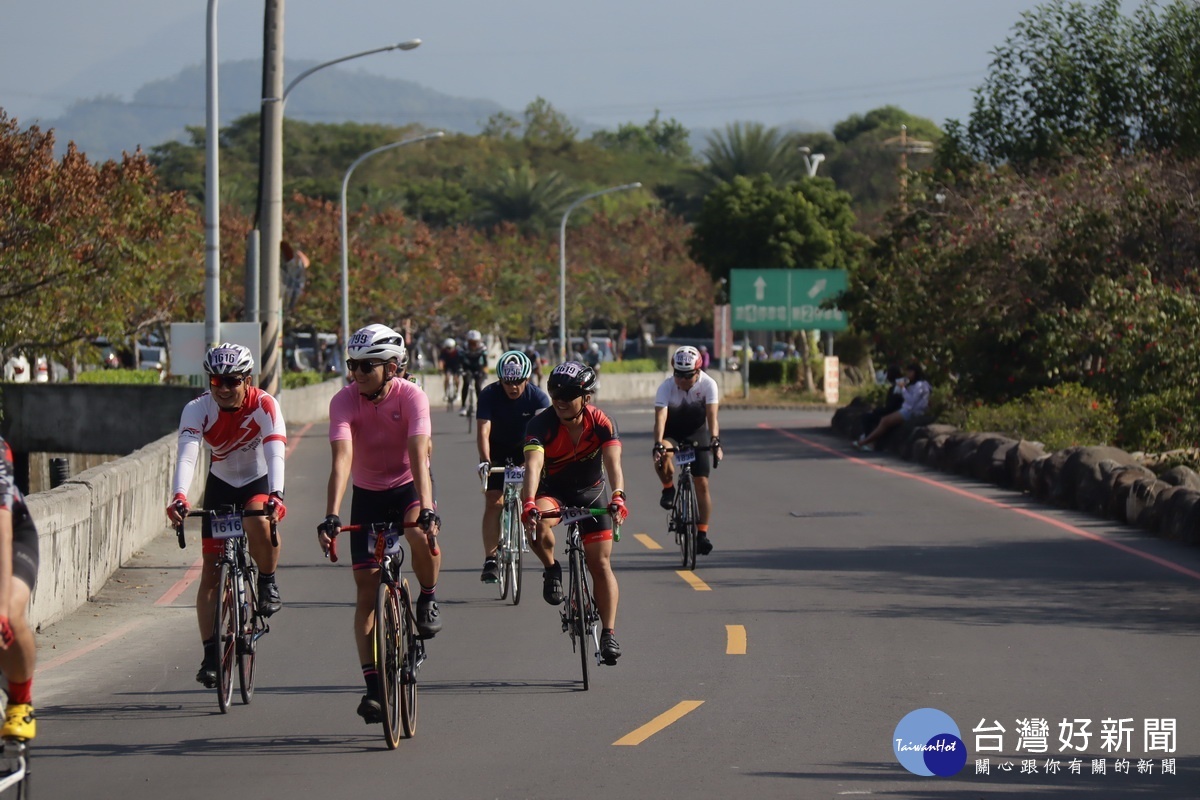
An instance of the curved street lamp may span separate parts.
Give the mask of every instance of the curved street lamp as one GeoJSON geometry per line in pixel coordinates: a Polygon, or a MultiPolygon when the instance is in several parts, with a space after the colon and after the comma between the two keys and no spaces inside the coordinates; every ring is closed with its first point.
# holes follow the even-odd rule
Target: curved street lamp
{"type": "Polygon", "coordinates": [[[569,215],[576,207],[589,200],[606,194],[640,188],[642,182],[634,182],[628,184],[612,187],[582,196],[569,205],[562,216],[560,227],[560,282],[559,303],[560,323],[559,328],[560,338],[559,359],[560,363],[565,362],[567,349],[566,327],[566,226],[569,215]]]}
{"type": "MultiPolygon", "coordinates": [[[[284,91],[280,102],[286,104],[288,96],[294,87],[304,79],[313,73],[327,67],[350,60],[377,53],[398,50],[407,51],[417,48],[423,41],[418,38],[345,56],[319,64],[306,70],[300,74],[288,84],[284,91]]],[[[264,103],[272,99],[264,98],[264,103]]]]}
{"type": "Polygon", "coordinates": [[[349,337],[348,272],[348,235],[347,212],[347,191],[348,183],[353,172],[358,165],[367,159],[382,152],[403,146],[443,137],[445,131],[437,131],[431,133],[384,145],[362,154],[348,168],[344,176],[341,191],[341,291],[342,309],[341,313],[342,331],[342,348],[348,346],[349,337]]]}

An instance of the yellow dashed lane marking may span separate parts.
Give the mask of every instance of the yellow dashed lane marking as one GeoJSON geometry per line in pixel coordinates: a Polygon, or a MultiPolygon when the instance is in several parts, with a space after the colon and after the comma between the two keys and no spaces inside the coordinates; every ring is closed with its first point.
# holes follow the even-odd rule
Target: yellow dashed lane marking
{"type": "Polygon", "coordinates": [[[636,746],[680,719],[702,705],[704,701],[683,701],[667,711],[613,743],[614,746],[636,746]]]}
{"type": "Polygon", "coordinates": [[[712,591],[710,587],[694,573],[690,571],[677,570],[676,573],[680,577],[697,591],[712,591]]]}
{"type": "Polygon", "coordinates": [[[747,640],[745,627],[741,625],[726,625],[727,637],[727,647],[726,654],[735,655],[742,655],[746,654],[747,640]]]}
{"type": "Polygon", "coordinates": [[[662,546],[660,545],[649,536],[643,533],[634,534],[634,538],[649,550],[663,550],[662,546]]]}

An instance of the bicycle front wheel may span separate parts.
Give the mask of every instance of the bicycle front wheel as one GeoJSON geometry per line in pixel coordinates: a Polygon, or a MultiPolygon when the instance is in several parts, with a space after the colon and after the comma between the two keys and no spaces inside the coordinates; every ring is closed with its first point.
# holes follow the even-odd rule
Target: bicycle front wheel
{"type": "Polygon", "coordinates": [[[215,616],[215,631],[218,647],[217,674],[217,688],[218,704],[221,712],[226,713],[231,702],[233,677],[239,631],[237,601],[234,580],[234,574],[230,564],[224,563],[220,568],[215,616]]]}
{"type": "Polygon", "coordinates": [[[240,694],[243,704],[249,704],[253,697],[257,618],[257,599],[255,581],[244,579],[246,600],[243,606],[241,630],[237,646],[237,653],[240,694]]]}
{"type": "Polygon", "coordinates": [[[521,597],[523,558],[523,544],[524,530],[514,504],[513,508],[509,516],[509,549],[506,567],[509,571],[509,581],[511,588],[511,601],[513,605],[519,604],[521,597]]]}
{"type": "Polygon", "coordinates": [[[424,643],[417,636],[413,611],[407,581],[405,580],[400,591],[400,600],[401,606],[399,616],[400,627],[398,639],[402,654],[400,685],[401,719],[405,738],[410,738],[415,735],[417,718],[417,686],[416,673],[422,659],[424,643]]]}
{"type": "Polygon", "coordinates": [[[508,563],[511,556],[509,523],[510,513],[510,508],[506,504],[503,509],[500,524],[500,538],[495,557],[497,566],[499,597],[501,601],[507,599],[510,588],[508,563]]]}
{"type": "Polygon", "coordinates": [[[589,689],[589,662],[593,656],[589,651],[589,644],[587,632],[587,611],[584,558],[580,550],[572,550],[570,555],[569,570],[572,636],[577,642],[580,656],[583,687],[585,691],[589,689]]]}
{"type": "Polygon", "coordinates": [[[384,736],[388,749],[396,749],[400,738],[400,674],[401,670],[399,612],[392,587],[381,581],[377,594],[375,622],[375,665],[378,672],[381,700],[383,708],[383,726],[384,736]]]}

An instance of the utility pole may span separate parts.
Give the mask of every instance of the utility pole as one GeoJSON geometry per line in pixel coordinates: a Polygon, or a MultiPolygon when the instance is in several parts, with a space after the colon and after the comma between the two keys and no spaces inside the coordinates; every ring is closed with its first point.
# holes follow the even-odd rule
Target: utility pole
{"type": "Polygon", "coordinates": [[[269,393],[277,395],[281,372],[282,317],[280,289],[280,259],[282,235],[282,176],[284,37],[284,0],[266,0],[264,24],[263,91],[260,157],[263,173],[263,188],[259,213],[261,234],[260,247],[261,322],[262,326],[260,388],[269,393]]]}
{"type": "Polygon", "coordinates": [[[899,166],[899,197],[902,214],[907,212],[907,174],[908,170],[907,159],[908,154],[926,154],[934,152],[934,146],[932,142],[907,138],[907,126],[902,124],[899,136],[890,138],[883,141],[884,146],[899,152],[900,159],[899,166]]]}

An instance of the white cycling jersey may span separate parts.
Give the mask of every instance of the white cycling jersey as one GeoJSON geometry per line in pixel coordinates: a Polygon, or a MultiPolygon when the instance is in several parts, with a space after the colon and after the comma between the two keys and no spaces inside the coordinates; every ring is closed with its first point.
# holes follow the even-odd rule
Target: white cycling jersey
{"type": "Polygon", "coordinates": [[[658,388],[655,399],[655,408],[667,408],[666,432],[671,438],[690,435],[704,426],[707,422],[706,405],[718,403],[718,386],[715,380],[701,370],[699,377],[693,386],[685,392],[677,386],[673,377],[668,377],[658,388]]]}
{"type": "Polygon", "coordinates": [[[285,424],[276,399],[257,387],[248,387],[244,404],[236,411],[222,411],[209,392],[186,404],[181,416],[173,493],[186,494],[194,474],[201,438],[211,449],[210,473],[231,486],[242,487],[266,474],[270,492],[282,492],[284,487],[284,459],[286,447],[285,424]]]}

